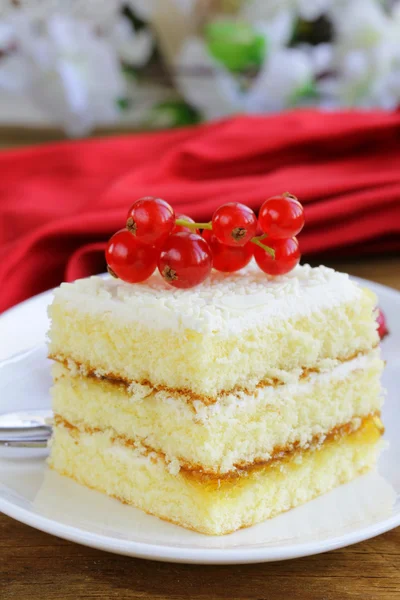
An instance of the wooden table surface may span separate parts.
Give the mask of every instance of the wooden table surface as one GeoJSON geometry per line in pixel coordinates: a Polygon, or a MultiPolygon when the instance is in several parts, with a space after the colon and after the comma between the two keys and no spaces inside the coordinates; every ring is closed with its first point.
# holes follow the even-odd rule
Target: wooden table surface
{"type": "MultiPolygon", "coordinates": [[[[217,599],[242,600],[246,599],[285,600],[400,600],[400,528],[359,544],[325,554],[285,562],[238,566],[203,566],[160,563],[114,555],[75,544],[35,530],[0,514],[0,600],[20,600],[133,599],[217,599]]],[[[400,257],[332,263],[335,268],[400,289],[400,257]]]]}

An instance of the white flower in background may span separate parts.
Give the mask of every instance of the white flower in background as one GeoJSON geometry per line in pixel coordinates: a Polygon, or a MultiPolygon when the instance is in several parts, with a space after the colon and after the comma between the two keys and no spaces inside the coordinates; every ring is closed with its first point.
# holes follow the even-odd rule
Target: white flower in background
{"type": "Polygon", "coordinates": [[[241,5],[239,13],[240,17],[252,23],[263,22],[268,22],[275,17],[277,13],[290,11],[289,12],[294,15],[294,0],[245,0],[241,5]]]}
{"type": "Polygon", "coordinates": [[[296,99],[310,84],[313,78],[313,72],[311,59],[306,53],[294,48],[284,48],[272,54],[267,60],[247,94],[245,98],[245,109],[250,112],[278,111],[286,107],[292,106],[296,103],[296,99]]]}
{"type": "Polygon", "coordinates": [[[332,2],[331,5],[330,13],[334,22],[336,40],[338,45],[342,50],[346,48],[354,48],[367,49],[376,45],[386,36],[391,33],[391,27],[392,21],[385,12],[383,6],[375,0],[353,0],[344,4],[332,2]]]}
{"type": "Polygon", "coordinates": [[[38,104],[46,107],[55,118],[62,123],[70,134],[77,135],[90,130],[97,122],[112,123],[117,119],[118,113],[116,100],[124,94],[125,84],[120,67],[118,56],[114,48],[103,39],[95,34],[86,23],[73,21],[65,17],[52,17],[48,23],[48,35],[45,46],[40,47],[40,42],[36,48],[33,40],[32,48],[38,50],[35,64],[37,72],[32,84],[32,95],[38,104]]]}
{"type": "Polygon", "coordinates": [[[125,17],[120,17],[109,31],[107,31],[107,39],[115,49],[119,58],[131,66],[142,67],[149,59],[153,49],[153,37],[151,33],[148,29],[143,29],[137,32],[133,30],[131,23],[125,17]]]}
{"type": "Polygon", "coordinates": [[[198,39],[191,39],[185,46],[178,64],[176,80],[178,86],[185,98],[200,110],[208,118],[214,118],[240,111],[251,112],[277,111],[285,107],[292,106],[296,99],[310,84],[313,76],[313,72],[311,59],[305,54],[295,49],[286,48],[274,53],[267,59],[254,81],[248,88],[242,89],[239,80],[231,73],[217,64],[209,55],[204,44],[198,39]],[[193,67],[194,64],[198,65],[196,71],[193,67]],[[189,74],[191,68],[193,75],[189,74]]]}
{"type": "Polygon", "coordinates": [[[350,106],[394,108],[400,104],[400,0],[245,0],[236,3],[237,14],[222,11],[228,3],[206,0],[46,0],[20,0],[16,3],[0,1],[0,90],[27,95],[56,123],[61,124],[72,134],[84,134],[98,123],[111,123],[120,118],[148,126],[183,124],[197,121],[196,109],[207,119],[242,112],[278,111],[290,107],[316,104],[324,109],[350,106]],[[160,40],[158,50],[172,65],[170,76],[176,90],[171,89],[169,79],[157,79],[157,70],[146,80],[146,65],[157,42],[152,35],[152,25],[160,40]],[[179,43],[186,36],[178,54],[168,54],[161,32],[170,37],[176,12],[181,13],[179,43]],[[137,30],[121,10],[127,7],[150,26],[137,30]],[[125,80],[124,64],[140,70],[141,77],[125,80]],[[130,99],[130,108],[121,115],[116,101],[122,98],[130,99]],[[327,35],[319,42],[320,31],[327,35]],[[206,7],[213,8],[208,17],[206,7]]]}
{"type": "Polygon", "coordinates": [[[348,0],[244,0],[240,12],[242,17],[254,23],[263,20],[269,21],[278,13],[289,10],[292,15],[300,17],[308,21],[315,20],[325,13],[334,4],[340,4],[348,0]]]}
{"type": "Polygon", "coordinates": [[[298,44],[297,49],[309,58],[312,75],[310,81],[292,97],[292,104],[306,105],[311,106],[316,104],[322,108],[330,109],[334,107],[337,101],[336,97],[337,93],[337,80],[336,76],[332,74],[335,68],[334,44],[325,42],[316,45],[306,44],[298,44]]]}
{"type": "MultiPolygon", "coordinates": [[[[295,17],[288,9],[274,12],[268,21],[259,21],[251,26],[244,27],[243,22],[230,19],[216,20],[211,30],[206,30],[205,41],[200,38],[189,38],[182,49],[176,64],[177,74],[176,79],[179,89],[187,100],[199,109],[206,118],[213,118],[240,111],[251,112],[277,111],[294,104],[311,90],[315,69],[310,53],[287,47],[293,33],[295,17]],[[246,65],[246,57],[250,66],[256,59],[259,69],[247,83],[236,71],[246,65]]],[[[251,2],[244,3],[240,16],[246,13],[251,2]]]]}
{"type": "Polygon", "coordinates": [[[30,21],[45,21],[50,17],[57,14],[63,14],[81,20],[88,21],[95,25],[101,25],[109,23],[119,16],[123,5],[123,0],[68,0],[68,3],[64,0],[0,0],[0,18],[7,18],[11,16],[19,15],[30,21]]]}
{"type": "Polygon", "coordinates": [[[353,50],[344,55],[338,66],[339,74],[337,81],[337,96],[340,103],[346,106],[380,107],[390,109],[396,108],[399,103],[400,95],[400,69],[398,63],[399,57],[397,49],[388,45],[381,45],[366,53],[360,50],[353,50]]]}
{"type": "Polygon", "coordinates": [[[14,32],[12,26],[6,22],[0,22],[0,50],[3,52],[10,48],[14,43],[14,32]]]}
{"type": "MultiPolygon", "coordinates": [[[[125,87],[118,56],[114,48],[108,44],[107,40],[96,34],[88,23],[72,19],[66,16],[52,16],[46,23],[46,28],[37,28],[21,14],[11,18],[9,22],[13,28],[15,49],[6,59],[3,68],[0,60],[0,81],[3,79],[3,86],[7,87],[1,74],[4,68],[10,70],[9,66],[10,61],[18,61],[17,72],[26,74],[24,90],[42,110],[48,112],[54,122],[61,124],[69,134],[75,135],[87,132],[98,122],[114,122],[118,115],[116,101],[124,92],[125,87]]],[[[8,80],[14,80],[15,72],[8,80]]]]}
{"type": "Polygon", "coordinates": [[[141,19],[145,21],[150,21],[155,11],[157,6],[158,0],[126,0],[125,4],[141,19]]]}
{"type": "Polygon", "coordinates": [[[310,45],[306,45],[302,46],[309,56],[311,61],[313,70],[315,75],[318,76],[332,70],[334,65],[334,44],[325,42],[314,46],[310,45]]]}
{"type": "Polygon", "coordinates": [[[332,3],[332,0],[296,0],[295,4],[299,14],[302,18],[308,21],[313,21],[317,19],[323,15],[327,10],[332,3]]]}
{"type": "Polygon", "coordinates": [[[336,33],[334,56],[335,67],[337,72],[336,89],[338,105],[391,108],[395,108],[399,103],[400,97],[399,91],[400,33],[400,20],[394,14],[394,18],[387,14],[382,5],[371,0],[354,0],[338,9],[333,5],[331,11],[336,33]]]}
{"type": "MultiPolygon", "coordinates": [[[[120,110],[116,102],[126,94],[126,83],[122,68],[122,61],[134,67],[142,67],[150,57],[153,47],[153,37],[147,28],[136,32],[129,21],[121,15],[121,2],[117,0],[106,2],[90,1],[84,2],[72,1],[66,5],[56,1],[25,2],[22,8],[9,10],[0,24],[0,89],[27,95],[47,114],[52,122],[62,125],[70,135],[82,135],[91,130],[97,123],[106,124],[115,122],[119,117],[120,110]],[[60,11],[54,14],[54,6],[60,7],[60,11]]],[[[134,89],[131,81],[130,90],[134,89]]]]}
{"type": "Polygon", "coordinates": [[[175,67],[176,71],[175,81],[178,88],[185,98],[194,106],[208,119],[218,118],[236,112],[240,109],[240,103],[239,82],[231,73],[210,56],[204,43],[200,38],[190,37],[183,46],[181,52],[177,58],[175,67]]]}
{"type": "Polygon", "coordinates": [[[31,75],[30,70],[24,59],[14,52],[16,44],[15,34],[13,28],[9,23],[0,23],[0,89],[13,93],[19,93],[24,90],[31,75]]]}
{"type": "Polygon", "coordinates": [[[265,36],[267,47],[267,53],[283,47],[289,44],[293,31],[295,20],[294,14],[288,10],[281,10],[275,14],[267,21],[260,21],[254,24],[254,29],[265,36]]]}
{"type": "Polygon", "coordinates": [[[246,110],[279,110],[291,105],[301,105],[313,96],[320,106],[328,108],[351,106],[394,108],[400,104],[400,2],[396,3],[392,11],[388,11],[380,0],[285,0],[281,2],[258,0],[249,0],[243,4],[240,15],[264,30],[269,37],[268,56],[246,99],[246,110]],[[286,47],[294,30],[293,25],[297,17],[312,22],[322,16],[328,17],[332,22],[334,38],[331,42],[314,45],[299,43],[293,57],[286,47]],[[273,43],[273,35],[278,30],[274,26],[278,19],[286,18],[287,13],[292,26],[289,33],[277,38],[277,43],[273,43]],[[305,82],[297,87],[297,82],[305,78],[305,82]]]}

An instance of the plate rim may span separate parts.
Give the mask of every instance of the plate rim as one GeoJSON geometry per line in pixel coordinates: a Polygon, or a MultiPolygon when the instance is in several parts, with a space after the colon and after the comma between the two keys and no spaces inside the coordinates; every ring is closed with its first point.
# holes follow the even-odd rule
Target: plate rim
{"type": "Polygon", "coordinates": [[[169,562],[188,564],[247,564],[288,560],[314,555],[345,547],[377,536],[390,530],[400,525],[400,513],[366,527],[361,527],[354,531],[317,542],[306,542],[283,547],[233,548],[198,548],[167,546],[131,540],[121,540],[105,535],[85,531],[75,526],[67,525],[20,507],[0,497],[0,511],[10,517],[44,532],[82,545],[132,557],[169,562]]]}
{"type": "MultiPolygon", "coordinates": [[[[75,526],[65,524],[45,516],[32,512],[5,498],[1,490],[4,486],[0,485],[0,512],[25,524],[44,532],[82,545],[132,557],[168,562],[191,564],[225,565],[234,564],[247,564],[287,560],[314,555],[345,547],[375,537],[400,525],[400,512],[387,518],[343,534],[317,541],[302,542],[283,546],[238,547],[230,548],[206,548],[190,547],[190,542],[185,546],[169,546],[134,540],[121,540],[108,535],[90,532],[75,526]]],[[[361,285],[369,286],[379,294],[380,290],[396,301],[400,302],[400,291],[385,285],[358,277],[350,277],[361,285]]],[[[0,325],[4,318],[12,318],[12,313],[49,296],[54,292],[52,288],[34,296],[12,307],[0,314],[0,325]]]]}

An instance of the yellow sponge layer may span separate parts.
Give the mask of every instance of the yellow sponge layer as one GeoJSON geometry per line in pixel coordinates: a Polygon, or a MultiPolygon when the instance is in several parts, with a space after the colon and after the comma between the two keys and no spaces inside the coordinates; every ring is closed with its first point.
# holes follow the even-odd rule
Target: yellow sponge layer
{"type": "Polygon", "coordinates": [[[268,461],[277,450],[293,445],[306,446],[315,436],[322,436],[337,427],[366,415],[379,412],[382,404],[380,377],[383,365],[378,349],[368,355],[341,365],[329,373],[313,374],[295,384],[268,386],[259,389],[253,395],[239,394],[220,398],[216,404],[207,405],[164,390],[154,391],[143,386],[129,390],[125,385],[114,384],[94,377],[74,376],[63,365],[54,364],[53,371],[55,384],[52,390],[54,412],[76,426],[109,430],[129,440],[140,441],[149,447],[166,455],[168,460],[176,460],[182,465],[211,472],[224,473],[257,461],[268,461]],[[352,362],[354,371],[342,373],[352,362]]]}
{"type": "Polygon", "coordinates": [[[219,479],[182,471],[176,472],[168,468],[163,458],[155,453],[149,453],[139,448],[130,447],[114,441],[110,432],[89,433],[57,425],[54,434],[50,466],[60,473],[71,477],[80,483],[106,493],[158,517],[206,534],[221,535],[255,524],[314,498],[372,468],[376,461],[382,429],[379,419],[372,417],[364,421],[358,431],[333,437],[317,448],[292,453],[285,458],[262,467],[256,467],[239,475],[219,479]]]}
{"type": "Polygon", "coordinates": [[[280,378],[280,370],[288,372],[298,369],[320,367],[326,359],[345,359],[369,350],[379,342],[373,312],[376,299],[372,293],[364,291],[355,302],[340,305],[297,318],[276,318],[266,326],[244,330],[238,335],[225,336],[215,333],[202,333],[188,329],[180,331],[151,329],[138,322],[134,324],[119,319],[111,312],[101,314],[88,312],[79,304],[64,301],[62,296],[56,298],[50,309],[52,324],[49,334],[50,341],[49,350],[51,356],[61,361],[70,359],[81,366],[82,372],[90,371],[131,382],[150,382],[154,385],[162,385],[177,389],[186,389],[201,394],[214,396],[221,391],[228,391],[238,386],[251,390],[262,380],[280,378]]]}

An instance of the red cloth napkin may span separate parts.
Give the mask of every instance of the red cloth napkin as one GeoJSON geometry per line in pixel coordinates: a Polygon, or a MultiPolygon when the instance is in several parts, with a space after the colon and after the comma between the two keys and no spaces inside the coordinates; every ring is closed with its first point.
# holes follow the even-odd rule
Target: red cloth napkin
{"type": "Polygon", "coordinates": [[[238,117],[200,126],[165,132],[122,136],[104,139],[66,142],[0,153],[0,310],[59,283],[64,279],[71,280],[104,269],[103,251],[106,239],[124,224],[127,209],[134,200],[145,195],[157,195],[169,201],[177,210],[203,221],[210,218],[214,209],[223,202],[242,201],[257,210],[267,196],[287,191],[297,195],[306,207],[306,226],[300,237],[301,251],[308,255],[322,252],[347,253],[392,250],[400,250],[400,113],[366,112],[322,113],[309,110],[270,116],[238,117]]]}

